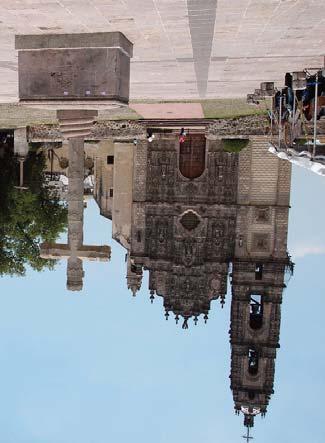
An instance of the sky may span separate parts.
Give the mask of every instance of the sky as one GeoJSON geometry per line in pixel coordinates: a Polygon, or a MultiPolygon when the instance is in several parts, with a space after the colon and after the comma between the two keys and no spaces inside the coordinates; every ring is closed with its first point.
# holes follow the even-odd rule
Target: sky
{"type": "MultiPolygon", "coordinates": [[[[126,289],[124,249],[111,239],[111,222],[100,216],[95,202],[91,201],[85,212],[85,242],[92,244],[110,244],[113,250],[110,263],[85,263],[84,289],[82,293],[66,291],[66,262],[60,262],[54,271],[37,273],[29,270],[25,278],[2,277],[0,284],[0,441],[7,443],[125,443],[174,443],[178,442],[233,443],[242,441],[244,430],[242,417],[234,415],[232,395],[229,385],[230,361],[229,329],[230,297],[222,311],[218,302],[213,302],[207,326],[202,321],[185,332],[171,320],[165,321],[161,298],[151,305],[149,300],[148,277],[145,273],[141,290],[135,299],[126,289]]],[[[323,405],[325,392],[324,323],[323,315],[325,306],[323,270],[325,247],[323,194],[325,190],[325,179],[295,166],[293,172],[288,247],[296,264],[295,273],[284,293],[282,309],[281,344],[276,361],[275,390],[265,419],[257,418],[253,432],[254,441],[264,443],[310,442],[321,443],[325,440],[323,405]]]]}

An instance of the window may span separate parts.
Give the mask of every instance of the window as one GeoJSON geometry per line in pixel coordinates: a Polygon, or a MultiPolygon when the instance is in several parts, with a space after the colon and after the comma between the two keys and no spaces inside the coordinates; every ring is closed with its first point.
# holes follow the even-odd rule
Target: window
{"type": "Polygon", "coordinates": [[[254,376],[258,374],[258,366],[259,362],[257,350],[250,348],[248,352],[248,370],[249,374],[254,376]]]}
{"type": "Polygon", "coordinates": [[[255,280],[262,280],[263,276],[263,264],[259,263],[256,263],[255,268],[255,280]]]}
{"type": "Polygon", "coordinates": [[[257,330],[261,328],[263,323],[263,309],[262,296],[253,294],[250,297],[250,327],[255,330],[257,330]]]}
{"type": "Polygon", "coordinates": [[[107,155],[107,164],[112,165],[114,164],[114,157],[113,155],[109,155],[108,157],[107,155]]]}
{"type": "Polygon", "coordinates": [[[179,169],[183,176],[187,178],[192,179],[199,177],[204,172],[205,166],[206,139],[204,134],[194,134],[186,136],[184,143],[180,143],[179,169]]]}
{"type": "Polygon", "coordinates": [[[190,231],[194,229],[198,226],[200,222],[199,218],[196,213],[195,213],[191,210],[189,210],[185,212],[181,218],[180,222],[184,228],[190,231]]]}
{"type": "Polygon", "coordinates": [[[109,196],[112,197],[113,197],[113,188],[110,188],[109,192],[109,196]]]}

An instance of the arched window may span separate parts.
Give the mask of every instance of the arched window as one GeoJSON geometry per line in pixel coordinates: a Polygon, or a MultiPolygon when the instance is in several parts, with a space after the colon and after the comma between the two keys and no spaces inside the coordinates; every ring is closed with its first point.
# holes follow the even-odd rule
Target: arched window
{"type": "Polygon", "coordinates": [[[259,362],[257,350],[250,348],[248,354],[248,370],[249,374],[254,376],[258,374],[258,368],[259,362]]]}
{"type": "Polygon", "coordinates": [[[250,327],[255,330],[257,330],[261,328],[263,323],[263,309],[262,296],[257,294],[252,294],[250,297],[250,327]]]}
{"type": "Polygon", "coordinates": [[[180,143],[179,167],[180,171],[184,177],[191,179],[197,178],[204,172],[205,166],[205,161],[206,139],[204,134],[193,134],[186,136],[184,142],[180,143]]]}
{"type": "Polygon", "coordinates": [[[256,263],[255,268],[255,280],[262,280],[263,276],[263,264],[261,263],[256,263]]]}

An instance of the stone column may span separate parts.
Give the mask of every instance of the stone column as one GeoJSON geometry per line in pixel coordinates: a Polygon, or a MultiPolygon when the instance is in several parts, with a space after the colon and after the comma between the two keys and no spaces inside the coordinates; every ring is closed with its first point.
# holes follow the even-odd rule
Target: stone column
{"type": "Polygon", "coordinates": [[[71,251],[71,255],[68,260],[67,277],[67,289],[72,290],[82,290],[83,268],[82,260],[78,257],[78,253],[83,243],[83,198],[84,188],[83,184],[84,178],[84,140],[81,138],[73,138],[69,140],[69,165],[68,176],[69,180],[68,189],[68,243],[71,251]]]}
{"type": "Polygon", "coordinates": [[[14,154],[22,158],[26,158],[28,154],[29,150],[29,148],[27,140],[27,134],[26,127],[22,127],[20,128],[16,128],[14,131],[14,154]]]}
{"type": "Polygon", "coordinates": [[[14,129],[14,154],[18,157],[20,173],[19,185],[17,188],[21,190],[26,189],[24,186],[24,163],[27,157],[29,150],[29,148],[27,140],[27,136],[26,127],[23,127],[14,129]]]}
{"type": "Polygon", "coordinates": [[[83,184],[84,178],[84,139],[90,132],[93,124],[93,120],[99,112],[91,110],[58,110],[57,116],[62,134],[65,140],[68,140],[69,146],[69,165],[68,176],[69,180],[68,191],[68,242],[71,254],[68,260],[67,275],[67,289],[78,291],[82,289],[84,272],[82,261],[77,254],[83,246],[83,198],[84,188],[83,184]]]}

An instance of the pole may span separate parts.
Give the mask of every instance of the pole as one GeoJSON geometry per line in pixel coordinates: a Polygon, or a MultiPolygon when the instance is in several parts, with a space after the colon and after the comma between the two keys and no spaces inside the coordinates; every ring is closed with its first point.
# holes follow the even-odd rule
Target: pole
{"type": "Polygon", "coordinates": [[[315,92],[314,105],[315,105],[314,110],[314,130],[313,149],[313,158],[315,157],[316,151],[316,146],[317,128],[317,114],[318,96],[318,73],[317,71],[316,76],[315,92]]]}
{"type": "Polygon", "coordinates": [[[279,149],[281,148],[281,144],[282,126],[282,91],[280,96],[279,113],[279,128],[278,143],[278,147],[279,149]]]}
{"type": "Polygon", "coordinates": [[[274,97],[272,97],[271,100],[271,123],[270,121],[271,127],[271,142],[273,138],[273,101],[274,97]]]}
{"type": "Polygon", "coordinates": [[[51,168],[50,172],[51,176],[51,180],[53,180],[53,162],[54,160],[53,147],[50,152],[51,152],[51,168]]]}
{"type": "Polygon", "coordinates": [[[293,143],[295,131],[295,114],[296,96],[296,92],[297,91],[293,90],[293,108],[292,125],[291,143],[291,146],[293,143]]]}
{"type": "Polygon", "coordinates": [[[20,185],[19,185],[21,189],[23,187],[24,179],[24,160],[22,159],[20,159],[20,185]]]}

